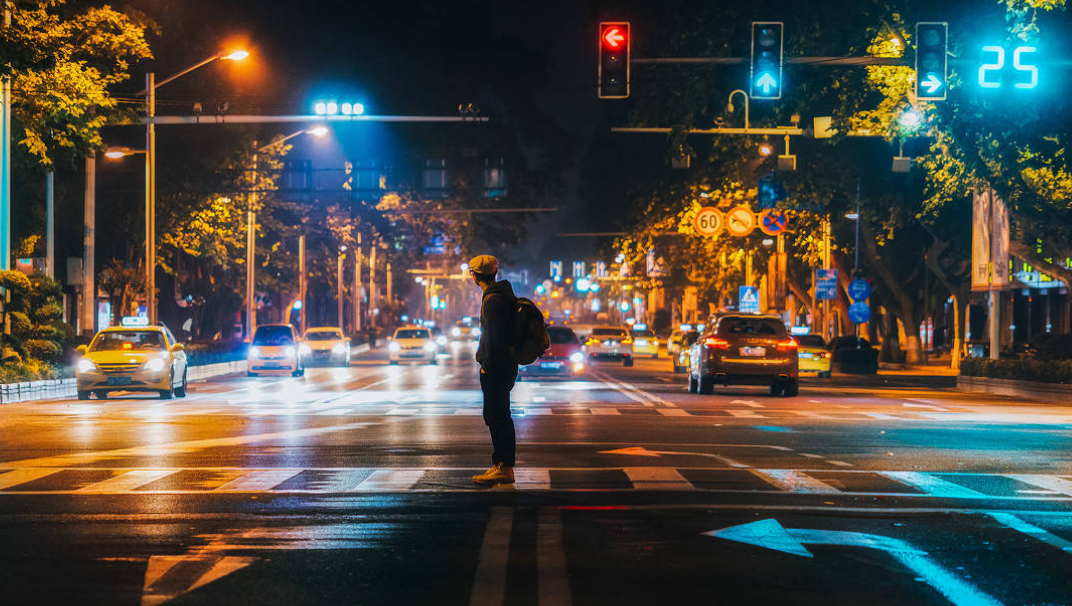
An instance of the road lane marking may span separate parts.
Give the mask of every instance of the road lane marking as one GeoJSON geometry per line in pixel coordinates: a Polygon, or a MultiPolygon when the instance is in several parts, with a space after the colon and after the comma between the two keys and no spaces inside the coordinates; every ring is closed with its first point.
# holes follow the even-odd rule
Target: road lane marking
{"type": "Polygon", "coordinates": [[[827,460],[826,462],[837,466],[846,467],[852,467],[853,464],[846,462],[838,460],[827,460]]]}
{"type": "Polygon", "coordinates": [[[515,487],[519,490],[550,490],[551,486],[549,469],[527,468],[515,468],[515,487]]]}
{"type": "Polygon", "coordinates": [[[420,480],[424,473],[424,469],[386,470],[381,469],[375,471],[367,478],[348,492],[402,492],[410,490],[420,480]]]}
{"type": "Polygon", "coordinates": [[[948,409],[939,406],[935,406],[930,404],[923,404],[903,403],[902,406],[909,408],[919,408],[928,409],[941,412],[948,412],[948,409]]]}
{"type": "Polygon", "coordinates": [[[726,412],[733,416],[738,417],[753,418],[758,419],[767,418],[763,415],[759,414],[752,410],[726,410],[726,412]]]}
{"type": "Polygon", "coordinates": [[[792,493],[813,494],[837,494],[841,491],[800,471],[780,469],[751,469],[752,472],[781,490],[792,493]]]}
{"type": "Polygon", "coordinates": [[[536,557],[537,563],[537,587],[538,603],[542,606],[571,606],[571,598],[563,539],[562,512],[556,508],[541,508],[537,515],[536,557]]]}
{"type": "Polygon", "coordinates": [[[687,480],[674,468],[660,467],[627,467],[622,469],[635,488],[642,490],[693,490],[694,486],[687,480]]]}
{"type": "Polygon", "coordinates": [[[742,404],[754,408],[764,408],[764,406],[754,401],[748,400],[741,400],[732,400],[729,404],[742,404]]]}
{"type": "Polygon", "coordinates": [[[406,408],[394,408],[384,413],[384,414],[389,416],[398,415],[413,415],[417,414],[420,409],[414,408],[404,409],[406,408]]]}
{"type": "Polygon", "coordinates": [[[54,469],[16,469],[0,475],[0,490],[26,483],[48,476],[63,470],[54,469]]]}
{"type": "Polygon", "coordinates": [[[595,407],[589,409],[592,415],[621,415],[621,412],[615,408],[595,407]]]}
{"type": "Polygon", "coordinates": [[[880,474],[919,489],[931,496],[962,498],[981,498],[987,495],[931,475],[918,472],[894,471],[880,472],[880,474]]]}
{"type": "Polygon", "coordinates": [[[146,470],[132,470],[109,479],[78,489],[76,493],[97,494],[112,494],[133,491],[139,487],[167,477],[180,471],[173,469],[150,469],[146,470]]]}
{"type": "Polygon", "coordinates": [[[504,507],[493,507],[487,524],[475,573],[469,606],[500,606],[504,603],[511,531],[513,526],[512,508],[504,507]]]}
{"type": "Polygon", "coordinates": [[[806,453],[797,453],[804,457],[814,459],[821,459],[826,458],[822,455],[806,453]]]}
{"type": "Polygon", "coordinates": [[[125,457],[146,456],[159,456],[175,452],[187,452],[218,447],[247,445],[259,442],[317,436],[323,434],[354,429],[360,429],[375,425],[375,423],[361,422],[323,427],[316,427],[269,433],[240,435],[230,437],[183,441],[92,452],[80,452],[54,456],[3,462],[1,466],[18,468],[29,467],[61,467],[67,465],[78,465],[91,462],[112,460],[125,457]]]}
{"type": "Polygon", "coordinates": [[[266,492],[279,485],[302,472],[302,469],[273,469],[271,470],[259,470],[248,473],[212,490],[212,492],[266,492]]]}
{"type": "Polygon", "coordinates": [[[666,416],[694,416],[685,410],[678,408],[659,408],[655,410],[660,414],[666,416]]]}
{"type": "Polygon", "coordinates": [[[881,413],[871,412],[862,412],[858,413],[874,419],[883,420],[897,420],[900,418],[890,415],[881,413]]]}
{"type": "Polygon", "coordinates": [[[988,515],[1000,523],[1007,527],[1030,536],[1072,555],[1072,541],[1057,536],[1041,528],[1027,522],[1012,514],[1000,512],[989,512],[988,515]]]}
{"type": "Polygon", "coordinates": [[[789,412],[803,417],[822,420],[837,420],[837,418],[822,414],[811,411],[791,410],[789,412]]]}
{"type": "MultiPolygon", "coordinates": [[[[1072,496],[1072,481],[1053,476],[1046,475],[1024,474],[1005,474],[1006,477],[1031,485],[1068,496],[1072,496]]],[[[0,476],[1,481],[3,476],[0,476]]]]}

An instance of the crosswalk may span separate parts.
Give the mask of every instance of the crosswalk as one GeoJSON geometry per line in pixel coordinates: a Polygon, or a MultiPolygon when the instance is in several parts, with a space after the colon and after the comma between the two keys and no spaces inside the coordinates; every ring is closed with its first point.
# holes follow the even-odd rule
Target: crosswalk
{"type": "MultiPolygon", "coordinates": [[[[632,466],[605,468],[517,468],[514,486],[500,486],[498,490],[537,491],[695,491],[870,496],[929,497],[960,499],[1021,499],[1072,500],[1072,476],[1033,474],[955,473],[847,470],[632,466]]],[[[367,493],[462,492],[484,490],[472,484],[469,477],[483,470],[475,468],[291,468],[253,469],[226,467],[214,468],[56,468],[0,469],[0,496],[35,494],[76,495],[231,494],[287,494],[338,495],[367,493]]]]}

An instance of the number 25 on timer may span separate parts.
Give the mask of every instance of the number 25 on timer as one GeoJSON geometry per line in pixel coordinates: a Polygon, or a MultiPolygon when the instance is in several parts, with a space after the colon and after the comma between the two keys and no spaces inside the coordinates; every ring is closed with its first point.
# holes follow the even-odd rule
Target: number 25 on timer
{"type": "MultiPolygon", "coordinates": [[[[1007,71],[1007,51],[1004,47],[992,45],[982,47],[984,63],[980,65],[978,72],[978,83],[980,87],[988,89],[1001,89],[1005,84],[1005,75],[1007,71]]],[[[1037,88],[1039,81],[1039,72],[1036,62],[1037,47],[1021,46],[1013,49],[1012,54],[1011,67],[1015,71],[1013,87],[1016,89],[1029,90],[1037,88]]]]}

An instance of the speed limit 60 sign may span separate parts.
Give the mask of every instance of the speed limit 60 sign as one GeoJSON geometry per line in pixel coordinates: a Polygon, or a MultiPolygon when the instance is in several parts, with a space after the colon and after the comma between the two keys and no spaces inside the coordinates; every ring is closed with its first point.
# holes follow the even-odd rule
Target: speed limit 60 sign
{"type": "Polygon", "coordinates": [[[697,234],[703,236],[716,236],[722,231],[724,223],[722,213],[714,207],[703,207],[698,212],[694,220],[694,227],[697,234]]]}

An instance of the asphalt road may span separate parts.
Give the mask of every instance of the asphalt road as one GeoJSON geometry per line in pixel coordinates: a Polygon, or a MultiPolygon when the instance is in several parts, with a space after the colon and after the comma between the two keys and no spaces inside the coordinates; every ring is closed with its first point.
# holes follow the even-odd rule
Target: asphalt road
{"type": "Polygon", "coordinates": [[[1072,604],[1072,408],[957,393],[948,377],[903,376],[806,380],[798,398],[772,398],[761,388],[717,389],[714,396],[689,395],[667,359],[638,361],[634,368],[599,364],[583,378],[524,380],[513,390],[519,449],[516,486],[482,489],[468,479],[491,463],[471,348],[465,344],[434,366],[388,366],[382,354],[370,354],[344,369],[310,369],[305,378],[230,378],[194,384],[187,399],[163,401],[131,395],[104,401],[51,401],[0,406],[0,603],[7,604],[673,604],[1072,604]]]}

